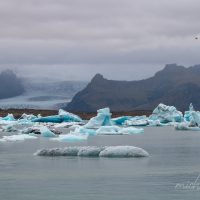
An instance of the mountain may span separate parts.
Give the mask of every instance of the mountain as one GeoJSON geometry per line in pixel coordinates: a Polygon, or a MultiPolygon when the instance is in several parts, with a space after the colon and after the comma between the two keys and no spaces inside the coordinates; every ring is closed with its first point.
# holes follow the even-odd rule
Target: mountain
{"type": "Polygon", "coordinates": [[[167,104],[176,106],[178,109],[183,110],[187,109],[190,102],[192,102],[196,109],[200,109],[200,65],[192,66],[188,68],[174,64],[167,64],[164,69],[156,73],[153,77],[146,79],[138,81],[123,81],[107,80],[100,74],[95,75],[95,76],[87,86],[87,87],[75,95],[71,102],[70,102],[66,108],[71,111],[81,111],[86,112],[95,111],[100,108],[105,107],[110,107],[112,111],[119,111],[142,110],[152,110],[157,104],[161,102],[167,104]]]}
{"type": "Polygon", "coordinates": [[[9,70],[4,70],[6,71],[2,71],[0,75],[0,99],[8,98],[20,95],[24,92],[24,88],[21,82],[21,81],[16,75],[13,71],[9,70]]]}

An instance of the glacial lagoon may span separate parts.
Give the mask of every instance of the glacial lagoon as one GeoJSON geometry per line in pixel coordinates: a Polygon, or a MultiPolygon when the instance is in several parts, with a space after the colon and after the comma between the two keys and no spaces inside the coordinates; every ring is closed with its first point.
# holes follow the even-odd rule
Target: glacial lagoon
{"type": "Polygon", "coordinates": [[[100,199],[113,200],[128,200],[132,199],[139,200],[166,200],[171,199],[182,200],[191,199],[195,200],[200,198],[200,181],[198,177],[200,173],[200,131],[176,131],[173,126],[165,126],[163,127],[144,127],[144,133],[140,134],[126,135],[101,135],[89,136],[87,140],[72,142],[62,142],[49,140],[40,136],[33,140],[28,140],[16,142],[6,142],[0,143],[0,195],[2,200],[61,200],[65,199],[74,200],[96,200],[100,199]],[[69,146],[115,146],[118,145],[127,145],[139,147],[145,149],[151,156],[143,158],[113,158],[91,157],[66,157],[62,156],[56,157],[42,157],[33,155],[38,149],[59,147],[62,148],[69,146]]]}

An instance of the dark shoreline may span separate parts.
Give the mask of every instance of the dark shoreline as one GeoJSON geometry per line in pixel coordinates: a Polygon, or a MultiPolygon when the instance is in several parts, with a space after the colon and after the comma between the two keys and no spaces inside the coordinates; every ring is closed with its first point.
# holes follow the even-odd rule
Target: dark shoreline
{"type": "MultiPolygon", "coordinates": [[[[58,114],[58,110],[49,110],[31,109],[0,109],[0,117],[4,117],[5,116],[9,113],[14,115],[15,118],[19,118],[24,113],[28,114],[32,114],[36,115],[40,114],[43,116],[55,115],[58,114]]],[[[127,116],[138,116],[145,115],[149,116],[152,112],[152,110],[136,110],[134,111],[112,111],[112,117],[127,116]]],[[[79,115],[82,119],[87,120],[94,116],[96,116],[97,113],[95,112],[72,112],[75,114],[79,115]]]]}

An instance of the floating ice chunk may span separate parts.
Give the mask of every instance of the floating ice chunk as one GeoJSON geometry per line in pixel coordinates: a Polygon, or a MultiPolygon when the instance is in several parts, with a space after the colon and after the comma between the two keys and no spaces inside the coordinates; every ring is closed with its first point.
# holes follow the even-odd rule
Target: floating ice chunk
{"type": "Polygon", "coordinates": [[[16,124],[9,124],[5,126],[2,126],[2,131],[5,132],[15,132],[18,130],[13,126],[16,124]]]}
{"type": "Polygon", "coordinates": [[[184,116],[185,121],[190,122],[194,119],[193,118],[191,114],[191,113],[195,111],[193,106],[192,103],[189,105],[189,110],[187,111],[185,111],[184,116]]]}
{"type": "Polygon", "coordinates": [[[127,127],[123,128],[116,126],[104,126],[100,127],[98,130],[97,128],[96,134],[101,135],[121,135],[126,134],[124,135],[131,134],[136,134],[143,133],[144,131],[144,129],[143,128],[127,127]]]}
{"type": "Polygon", "coordinates": [[[104,148],[102,147],[81,147],[78,152],[78,156],[87,157],[98,157],[100,153],[104,148]]]}
{"type": "Polygon", "coordinates": [[[125,122],[126,121],[132,118],[131,116],[121,116],[123,117],[112,118],[113,125],[114,124],[119,125],[123,125],[125,122]]]}
{"type": "Polygon", "coordinates": [[[132,146],[115,146],[111,147],[107,147],[102,151],[100,152],[99,156],[102,157],[145,157],[149,156],[148,151],[147,153],[144,149],[132,146]]]}
{"type": "Polygon", "coordinates": [[[83,125],[83,122],[62,122],[62,123],[54,125],[54,128],[67,128],[71,127],[75,125],[83,125]]]}
{"type": "Polygon", "coordinates": [[[97,128],[96,134],[101,135],[108,135],[123,134],[120,132],[121,128],[117,126],[104,126],[100,127],[98,130],[97,128]]]}
{"type": "Polygon", "coordinates": [[[176,131],[177,130],[185,130],[196,131],[200,131],[200,128],[198,127],[192,127],[191,128],[190,123],[186,122],[181,122],[183,123],[178,123],[174,125],[176,131]]]}
{"type": "Polygon", "coordinates": [[[198,111],[192,111],[191,114],[192,119],[191,117],[191,123],[195,126],[200,126],[200,112],[198,111]]]}
{"type": "Polygon", "coordinates": [[[75,134],[78,135],[76,134],[80,135],[78,134],[83,135],[96,135],[96,131],[93,129],[88,129],[84,127],[79,126],[75,128],[75,130],[70,132],[71,134],[75,134]]]}
{"type": "Polygon", "coordinates": [[[19,119],[32,120],[38,118],[36,116],[32,114],[29,115],[25,113],[23,114],[22,115],[19,119]]]}
{"type": "Polygon", "coordinates": [[[57,148],[49,149],[45,149],[39,150],[33,155],[42,156],[75,156],[94,157],[120,157],[127,157],[125,158],[132,157],[145,157],[149,156],[148,151],[147,153],[144,149],[132,146],[119,146],[101,147],[89,146],[87,147],[67,147],[63,149],[57,148]]]}
{"type": "Polygon", "coordinates": [[[111,116],[110,109],[108,108],[103,108],[105,109],[101,109],[97,110],[98,113],[96,117],[91,118],[88,123],[83,127],[87,128],[98,128],[102,126],[111,126],[113,124],[111,120],[111,116]]]}
{"type": "Polygon", "coordinates": [[[130,119],[130,120],[125,121],[124,125],[131,126],[147,126],[149,124],[148,120],[134,120],[130,119]]]}
{"type": "Polygon", "coordinates": [[[150,120],[158,120],[162,123],[175,122],[182,122],[183,120],[183,115],[180,111],[176,111],[178,110],[173,106],[168,106],[161,103],[162,104],[160,104],[154,109],[153,113],[149,117],[150,120]]]}
{"type": "Polygon", "coordinates": [[[3,136],[2,140],[1,138],[0,141],[1,142],[12,142],[19,141],[23,141],[27,139],[37,139],[37,137],[28,135],[26,134],[22,134],[18,135],[14,135],[8,136],[3,136]]]}
{"type": "Polygon", "coordinates": [[[57,137],[55,138],[50,139],[54,141],[67,142],[77,142],[85,140],[87,140],[88,136],[89,135],[81,135],[67,134],[66,135],[62,134],[57,137]]]}
{"type": "Polygon", "coordinates": [[[41,136],[44,137],[56,137],[56,135],[46,127],[44,126],[42,127],[40,127],[41,136]]]}
{"type": "Polygon", "coordinates": [[[82,122],[82,119],[78,116],[68,112],[61,109],[60,108],[59,113],[58,115],[54,115],[45,117],[41,117],[31,120],[34,122],[43,122],[41,123],[50,122],[55,123],[70,122],[82,122]]]}
{"type": "Polygon", "coordinates": [[[77,156],[78,154],[78,150],[79,152],[80,147],[66,147],[68,148],[60,149],[61,148],[45,149],[39,150],[33,155],[42,156],[77,156]]]}
{"type": "Polygon", "coordinates": [[[139,134],[144,132],[144,129],[142,128],[128,127],[124,128],[121,129],[122,134],[139,134]]]}
{"type": "Polygon", "coordinates": [[[78,116],[74,114],[61,109],[59,111],[59,116],[62,116],[64,118],[64,122],[82,122],[82,119],[78,116]]]}
{"type": "Polygon", "coordinates": [[[9,114],[5,117],[1,118],[1,120],[8,121],[16,121],[16,120],[13,115],[14,114],[9,114]]]}

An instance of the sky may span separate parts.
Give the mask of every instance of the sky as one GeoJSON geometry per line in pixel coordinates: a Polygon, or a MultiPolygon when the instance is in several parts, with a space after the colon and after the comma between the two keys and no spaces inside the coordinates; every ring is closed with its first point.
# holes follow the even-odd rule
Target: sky
{"type": "Polygon", "coordinates": [[[42,77],[66,80],[89,80],[97,73],[101,73],[107,78],[121,80],[134,80],[143,79],[151,76],[157,71],[163,68],[165,64],[176,63],[181,65],[190,66],[196,64],[200,64],[200,36],[198,40],[194,38],[200,34],[200,0],[81,0],[0,0],[0,70],[8,68],[12,69],[22,76],[34,78],[42,77]]]}

